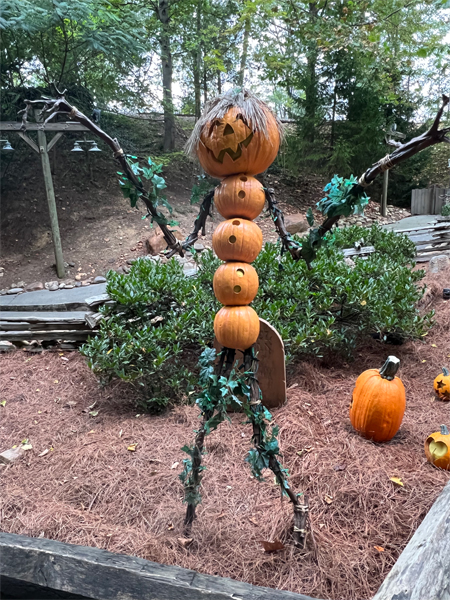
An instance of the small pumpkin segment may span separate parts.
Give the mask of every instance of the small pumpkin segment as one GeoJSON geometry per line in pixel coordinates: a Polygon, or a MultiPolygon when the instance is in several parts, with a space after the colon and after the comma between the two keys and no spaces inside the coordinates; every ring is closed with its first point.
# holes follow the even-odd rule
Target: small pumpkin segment
{"type": "Polygon", "coordinates": [[[259,285],[259,280],[256,270],[250,264],[239,262],[227,262],[219,267],[214,275],[213,284],[214,292],[217,299],[223,304],[228,306],[239,305],[247,305],[254,299],[257,293],[259,285]]]}
{"type": "Polygon", "coordinates": [[[428,437],[425,443],[425,453],[428,461],[441,469],[450,470],[450,436],[448,428],[444,425],[441,425],[440,431],[432,434],[428,437]]]}
{"type": "Polygon", "coordinates": [[[260,327],[259,319],[257,313],[249,306],[224,306],[216,315],[214,322],[214,330],[218,343],[227,348],[245,350],[253,345],[258,339],[260,327]]]}
{"type": "Polygon", "coordinates": [[[235,217],[241,217],[249,220],[253,220],[260,214],[264,207],[265,199],[264,189],[258,180],[246,174],[240,174],[225,178],[215,190],[214,199],[214,203],[218,211],[224,218],[229,219],[235,217]]]}
{"type": "Polygon", "coordinates": [[[395,376],[401,360],[393,356],[389,356],[381,369],[370,369],[365,371],[357,378],[350,410],[350,419],[353,426],[362,436],[377,442],[389,441],[397,433],[402,421],[406,404],[405,390],[402,381],[395,376]]]}
{"type": "Polygon", "coordinates": [[[436,393],[441,400],[450,401],[450,374],[449,370],[444,367],[443,366],[442,373],[435,378],[434,383],[434,388],[436,393]]]}
{"type": "Polygon", "coordinates": [[[212,241],[213,248],[219,258],[224,261],[238,261],[250,263],[254,261],[262,248],[263,239],[261,230],[254,222],[241,218],[234,218],[220,223],[213,234],[212,241]]]}

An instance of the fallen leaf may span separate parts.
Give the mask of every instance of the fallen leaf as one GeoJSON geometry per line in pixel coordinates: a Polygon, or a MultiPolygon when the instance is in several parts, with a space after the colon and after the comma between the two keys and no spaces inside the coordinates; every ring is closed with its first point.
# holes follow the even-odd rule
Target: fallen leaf
{"type": "Polygon", "coordinates": [[[91,430],[87,433],[89,434],[93,434],[97,431],[95,430],[91,430]]]}
{"type": "Polygon", "coordinates": [[[391,481],[397,485],[402,486],[403,488],[404,484],[400,478],[396,477],[389,477],[390,481],[391,481]]]}
{"type": "Polygon", "coordinates": [[[137,451],[136,450],[136,448],[138,444],[136,443],[137,444],[132,444],[127,447],[127,450],[133,452],[137,451]]]}
{"type": "Polygon", "coordinates": [[[23,450],[29,450],[33,448],[32,444],[30,443],[25,443],[27,444],[23,444],[22,447],[23,450]]]}
{"type": "Polygon", "coordinates": [[[276,552],[277,551],[282,550],[286,547],[284,545],[281,541],[277,540],[273,541],[275,542],[271,542],[260,540],[259,540],[263,547],[265,552],[268,553],[276,552]]]}
{"type": "Polygon", "coordinates": [[[368,303],[364,300],[359,303],[363,306],[364,306],[368,303]]]}
{"type": "Polygon", "coordinates": [[[326,526],[326,524],[324,523],[320,523],[319,526],[319,528],[322,528],[326,526]]]}
{"type": "Polygon", "coordinates": [[[179,543],[184,547],[186,548],[187,547],[193,542],[193,538],[177,538],[179,543]]]}
{"type": "Polygon", "coordinates": [[[176,462],[172,464],[171,469],[175,469],[179,464],[179,462],[176,462]]]}
{"type": "Polygon", "coordinates": [[[333,470],[337,472],[340,471],[342,471],[346,469],[346,465],[338,464],[333,466],[333,470]]]}
{"type": "Polygon", "coordinates": [[[431,344],[431,348],[432,347],[436,348],[438,346],[435,344],[431,344]]]}
{"type": "Polygon", "coordinates": [[[54,384],[58,384],[60,382],[58,380],[54,380],[54,384]]]}
{"type": "Polygon", "coordinates": [[[333,501],[334,500],[332,496],[326,495],[325,494],[324,499],[327,504],[331,504],[333,501]]]}
{"type": "Polygon", "coordinates": [[[379,552],[384,552],[384,548],[380,546],[374,546],[375,549],[379,552]]]}
{"type": "Polygon", "coordinates": [[[425,360],[420,361],[423,363],[428,362],[425,360]]]}
{"type": "Polygon", "coordinates": [[[112,347],[111,349],[107,351],[107,354],[110,354],[112,351],[112,347]]]}
{"type": "Polygon", "coordinates": [[[49,449],[46,449],[37,456],[42,457],[49,453],[49,449]]]}
{"type": "Polygon", "coordinates": [[[95,417],[99,414],[99,411],[90,411],[89,414],[90,416],[95,417]]]}
{"type": "Polygon", "coordinates": [[[5,407],[6,405],[6,400],[2,400],[0,403],[0,406],[5,407]]]}

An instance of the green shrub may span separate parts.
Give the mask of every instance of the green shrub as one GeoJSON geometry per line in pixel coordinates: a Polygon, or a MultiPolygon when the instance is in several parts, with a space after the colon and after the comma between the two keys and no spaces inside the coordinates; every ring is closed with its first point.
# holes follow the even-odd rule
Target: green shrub
{"type": "Polygon", "coordinates": [[[441,210],[441,215],[444,216],[450,216],[450,203],[443,205],[443,206],[441,210]]]}
{"type": "MultiPolygon", "coordinates": [[[[414,255],[414,246],[407,237],[384,231],[378,226],[366,229],[355,226],[344,230],[336,230],[319,252],[310,271],[304,261],[294,262],[289,254],[280,257],[278,245],[267,243],[254,264],[260,277],[260,288],[253,305],[258,314],[278,329],[284,341],[288,360],[299,354],[322,356],[330,352],[338,352],[350,356],[358,342],[372,333],[394,333],[406,338],[421,337],[430,325],[432,314],[421,317],[415,307],[424,290],[417,285],[425,272],[412,270],[411,259],[414,255]],[[364,238],[364,245],[374,245],[377,251],[364,260],[356,257],[354,267],[345,264],[341,250],[364,238]]],[[[197,278],[185,277],[180,264],[175,259],[163,264],[147,259],[140,259],[134,263],[128,276],[109,271],[107,290],[116,305],[101,307],[106,319],[102,322],[99,335],[84,345],[82,351],[88,358],[90,367],[106,381],[116,377],[133,383],[150,409],[165,406],[170,402],[188,399],[196,380],[195,365],[202,348],[213,341],[213,318],[220,305],[213,296],[212,275],[220,263],[210,252],[205,252],[198,259],[199,272],[197,278]]]]}

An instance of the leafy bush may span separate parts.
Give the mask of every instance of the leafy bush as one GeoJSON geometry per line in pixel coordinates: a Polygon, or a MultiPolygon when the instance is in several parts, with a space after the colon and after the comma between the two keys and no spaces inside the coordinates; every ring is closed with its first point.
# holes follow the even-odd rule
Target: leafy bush
{"type": "Polygon", "coordinates": [[[444,216],[450,216],[450,203],[444,205],[441,210],[441,215],[444,216]]]}
{"type": "MultiPolygon", "coordinates": [[[[395,333],[405,338],[422,337],[431,323],[431,314],[421,317],[414,306],[424,291],[417,285],[425,272],[412,270],[411,259],[414,255],[414,246],[407,237],[384,231],[378,225],[368,229],[355,226],[333,232],[319,252],[310,271],[304,261],[295,262],[288,254],[280,257],[278,245],[267,243],[254,264],[260,279],[260,288],[253,305],[258,314],[278,329],[284,341],[288,360],[299,354],[322,356],[329,352],[340,352],[350,357],[358,341],[372,333],[383,335],[395,333]],[[341,250],[364,238],[364,245],[375,245],[376,251],[365,260],[356,257],[354,266],[345,263],[341,250]]],[[[165,406],[170,401],[188,399],[196,381],[195,364],[205,344],[211,344],[213,337],[213,318],[220,306],[213,294],[212,275],[220,263],[211,252],[205,252],[198,258],[199,272],[197,278],[185,277],[180,264],[174,259],[163,265],[150,259],[140,259],[134,263],[128,276],[109,271],[107,290],[116,305],[101,307],[106,319],[102,322],[99,335],[84,345],[82,351],[88,358],[90,367],[106,381],[116,377],[131,382],[140,390],[147,406],[153,408],[165,406]]]]}

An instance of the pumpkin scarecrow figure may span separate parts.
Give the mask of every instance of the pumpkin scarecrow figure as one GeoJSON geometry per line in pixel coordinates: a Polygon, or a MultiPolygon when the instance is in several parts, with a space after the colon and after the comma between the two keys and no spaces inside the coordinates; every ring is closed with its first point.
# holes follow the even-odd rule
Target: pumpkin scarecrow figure
{"type": "MultiPolygon", "coordinates": [[[[214,293],[223,306],[215,316],[214,329],[217,341],[222,347],[216,373],[217,378],[223,374],[222,368],[225,360],[225,372],[232,368],[236,349],[243,352],[243,367],[250,380],[248,405],[244,410],[253,426],[253,440],[255,448],[247,459],[258,479],[262,480],[261,469],[271,468],[283,494],[288,496],[294,507],[294,542],[303,548],[306,538],[306,524],[308,512],[308,499],[303,495],[302,502],[286,482],[287,470],[282,467],[277,458],[279,451],[275,426],[270,434],[268,426],[271,416],[262,404],[262,398],[256,376],[257,362],[253,347],[259,336],[260,326],[258,315],[249,305],[257,294],[259,283],[257,272],[251,264],[262,250],[263,238],[261,230],[253,221],[263,210],[266,198],[266,190],[254,176],[266,170],[277,156],[282,134],[281,124],[266,104],[247,91],[238,90],[217,97],[207,105],[188,142],[186,150],[198,158],[206,173],[222,180],[214,191],[214,204],[225,220],[216,228],[212,239],[214,252],[224,263],[217,269],[213,281],[214,293]]],[[[191,456],[183,461],[186,468],[180,476],[185,486],[185,500],[188,505],[185,524],[188,529],[194,520],[202,469],[201,462],[205,433],[216,427],[218,422],[224,419],[223,408],[215,413],[211,406],[211,394],[206,390],[206,404],[198,403],[202,413],[203,422],[197,433],[194,446],[182,448],[191,456]]],[[[200,213],[205,215],[210,210],[202,207],[200,213]]],[[[211,202],[208,194],[204,201],[211,202]]]]}
{"type": "Polygon", "coordinates": [[[261,184],[254,176],[266,170],[274,160],[278,152],[281,138],[281,124],[265,104],[248,91],[238,91],[219,96],[210,103],[197,123],[186,148],[190,154],[197,155],[201,165],[210,176],[223,180],[214,192],[214,200],[217,210],[226,220],[219,225],[213,235],[213,248],[219,258],[226,262],[216,271],[213,282],[214,291],[217,298],[224,306],[215,316],[214,329],[217,340],[223,347],[242,350],[248,349],[256,342],[259,335],[259,319],[256,313],[249,305],[257,294],[259,283],[257,273],[251,265],[261,250],[263,241],[261,229],[252,221],[264,210],[265,193],[261,184]]]}

